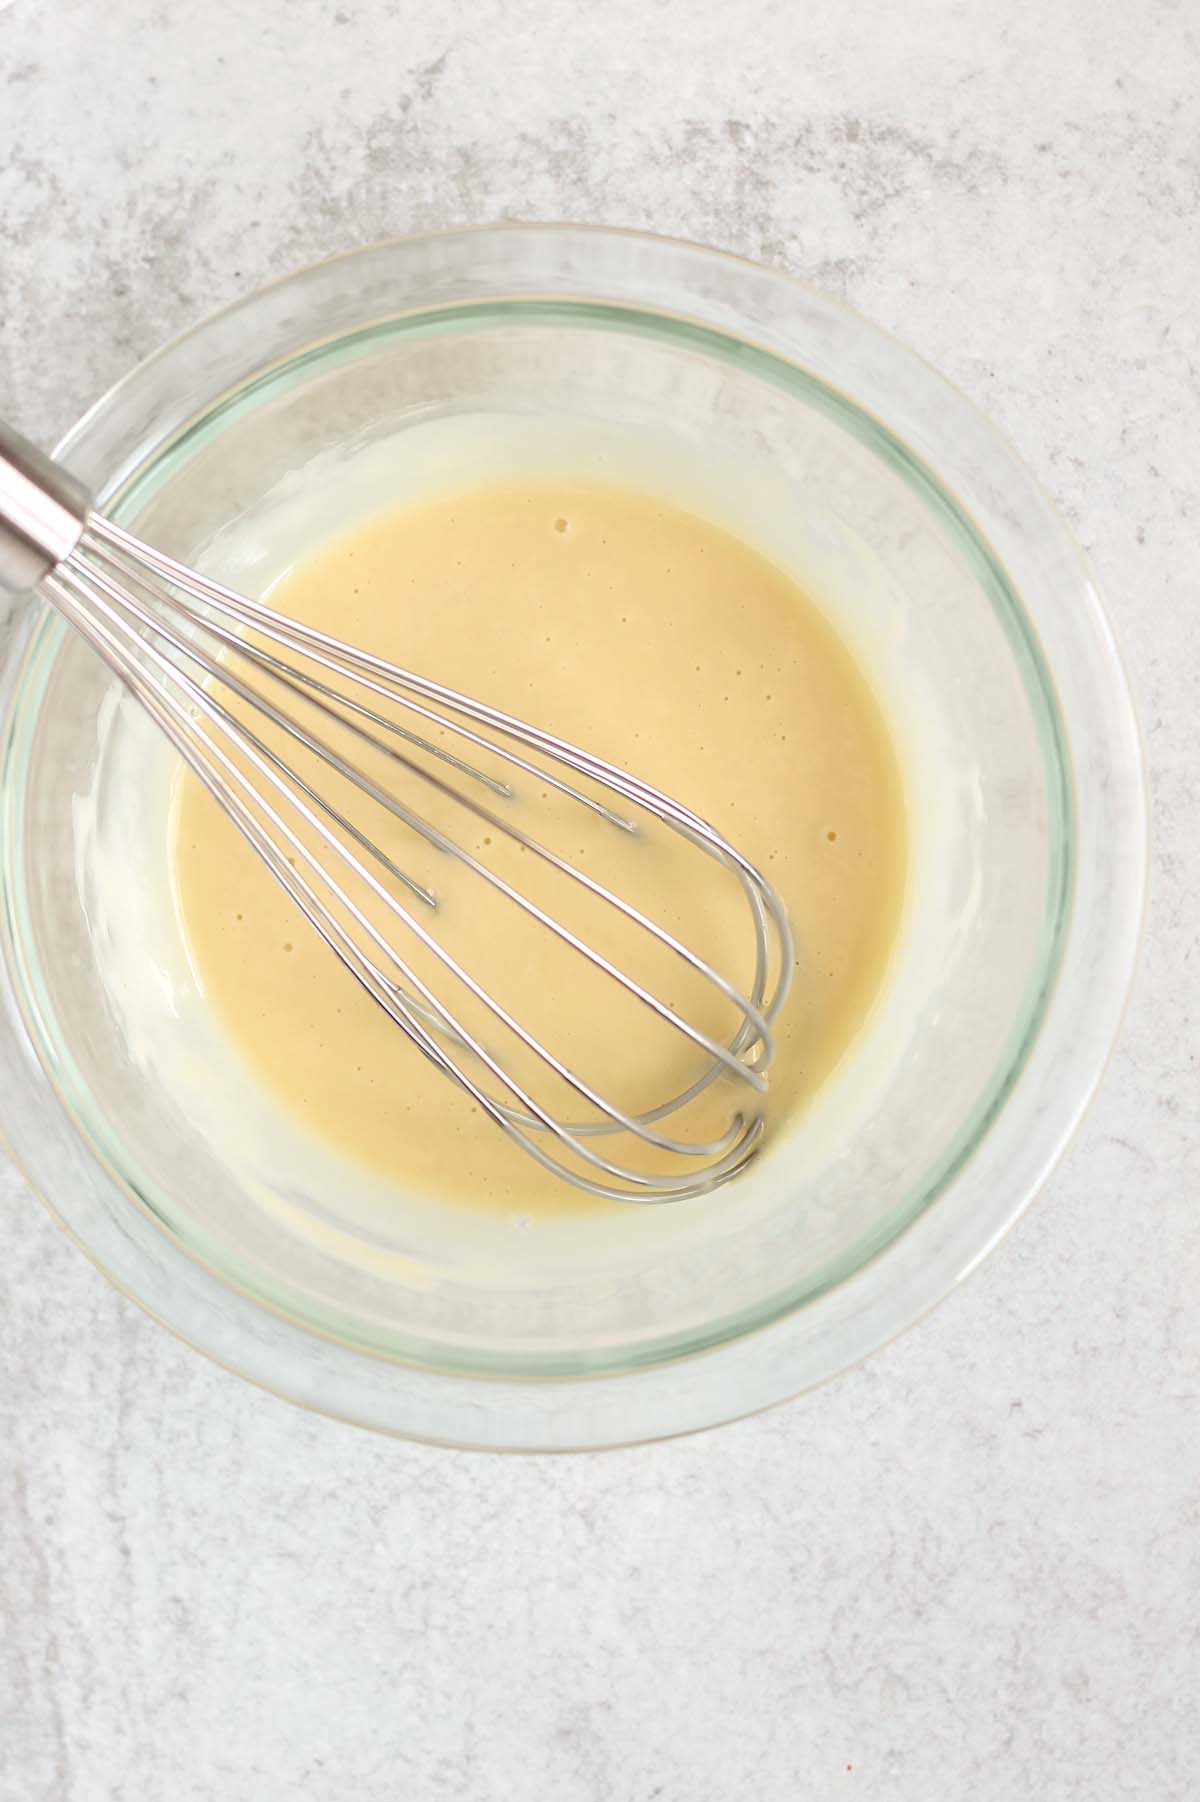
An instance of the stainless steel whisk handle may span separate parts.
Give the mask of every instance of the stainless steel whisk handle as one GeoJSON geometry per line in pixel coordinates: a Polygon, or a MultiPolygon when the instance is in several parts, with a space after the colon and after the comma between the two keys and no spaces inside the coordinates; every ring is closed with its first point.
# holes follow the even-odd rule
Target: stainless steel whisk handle
{"type": "Polygon", "coordinates": [[[85,486],[0,419],[0,587],[19,593],[35,586],[74,551],[83,532],[92,503],[85,486]]]}

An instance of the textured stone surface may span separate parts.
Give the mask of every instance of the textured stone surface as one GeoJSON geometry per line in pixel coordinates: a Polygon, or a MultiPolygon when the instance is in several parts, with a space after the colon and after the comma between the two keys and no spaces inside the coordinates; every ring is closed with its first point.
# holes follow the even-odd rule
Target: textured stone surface
{"type": "Polygon", "coordinates": [[[595,1458],[494,1460],[394,1445],[292,1411],[203,1363],[124,1303],[56,1232],[13,1174],[0,1178],[0,1802],[379,1802],[504,1797],[520,1802],[715,1802],[1180,1799],[1200,1794],[1200,1253],[1196,931],[1200,908],[1200,19],[1190,0],[1002,6],[994,0],[748,0],[727,10],[672,0],[461,0],[393,6],[378,0],[0,0],[0,411],[49,440],[138,356],[245,287],[340,247],[416,227],[510,216],[602,219],[691,235],[788,266],[835,291],[929,355],[1006,429],[1066,512],[1105,584],[1143,710],[1155,785],[1156,843],[1149,943],[1121,1050],[1080,1141],[1040,1202],[974,1281],[901,1342],[818,1396],[698,1441],[595,1458]]]}

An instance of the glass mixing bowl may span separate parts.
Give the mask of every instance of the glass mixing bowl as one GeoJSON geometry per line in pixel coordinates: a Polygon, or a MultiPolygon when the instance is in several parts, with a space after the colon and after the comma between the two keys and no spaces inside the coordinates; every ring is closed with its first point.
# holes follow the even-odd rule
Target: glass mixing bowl
{"type": "MultiPolygon", "coordinates": [[[[248,1150],[233,1115],[261,1102],[233,1067],[204,1093],[140,1045],[105,949],[118,933],[149,934],[163,860],[139,797],[169,785],[170,761],[92,655],[46,608],[30,606],[9,651],[2,711],[3,1112],[11,1150],[56,1217],[125,1292],[200,1350],[281,1395],[344,1419],[431,1441],[494,1448],[597,1447],[684,1432],[755,1410],[828,1378],[909,1325],[978,1263],[1043,1182],[1096,1086],[1116,1031],[1136,952],[1145,874],[1145,803],[1140,745],[1124,677],[1094,585],[1061,523],[1024,469],[971,406],[917,358],[831,300],[779,275],[695,246],[605,229],[518,226],[426,236],[359,251],[292,276],[222,312],[143,364],[101,400],[58,449],[114,516],[180,556],[218,564],[236,526],[241,580],[263,580],[262,545],[321,513],[308,502],[387,447],[425,483],[456,479],[472,419],[501,451],[556,419],[583,470],[610,467],[617,443],[648,445],[647,468],[689,470],[689,490],[795,568],[855,641],[903,742],[914,840],[908,914],[887,987],[861,1045],[791,1133],[737,1185],[680,1208],[615,1210],[542,1239],[491,1225],[434,1241],[360,1192],[352,1172],[248,1150]],[[126,906],[96,874],[125,848],[126,906]]],[[[147,939],[143,961],[169,1020],[182,977],[147,939]]]]}

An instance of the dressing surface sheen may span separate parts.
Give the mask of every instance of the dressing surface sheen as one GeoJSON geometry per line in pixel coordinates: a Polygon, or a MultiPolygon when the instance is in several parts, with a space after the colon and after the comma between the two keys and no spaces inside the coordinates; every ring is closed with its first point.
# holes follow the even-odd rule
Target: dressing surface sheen
{"type": "MultiPolygon", "coordinates": [[[[717,525],[642,493],[605,484],[488,483],[372,518],[294,567],[270,592],[273,607],[550,729],[648,780],[714,823],[780,890],[797,938],[795,985],[779,1024],[767,1111],[768,1135],[813,1094],[857,1033],[880,986],[900,915],[905,863],[904,805],[896,760],[879,708],[840,637],[788,576],[717,525]]],[[[416,1050],[338,963],[193,776],[182,776],[172,817],[175,896],[196,977],[238,1053],[277,1098],[348,1155],[390,1175],[401,1188],[509,1209],[599,1206],[540,1169],[416,1050]]],[[[454,952],[511,984],[506,998],[549,1032],[567,1030],[570,1056],[634,1108],[661,1091],[662,1060],[688,1050],[630,1022],[625,999],[527,928],[490,912],[480,880],[389,823],[388,852],[437,890],[454,952]]],[[[680,886],[705,879],[699,948],[746,982],[747,912],[733,885],[717,893],[692,852],[685,867],[664,847],[631,853],[614,828],[587,818],[571,851],[587,869],[685,934],[693,925],[680,886]]],[[[564,891],[553,898],[556,914],[586,937],[598,931],[583,902],[564,891]]],[[[705,1125],[718,1133],[736,1102],[719,1084],[705,1125]]],[[[482,826],[465,834],[470,850],[496,858],[493,837],[482,826]]]]}

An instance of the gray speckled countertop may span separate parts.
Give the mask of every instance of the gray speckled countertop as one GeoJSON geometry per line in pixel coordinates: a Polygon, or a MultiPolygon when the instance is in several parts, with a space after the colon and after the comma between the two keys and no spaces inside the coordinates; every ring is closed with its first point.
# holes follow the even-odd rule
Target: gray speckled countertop
{"type": "Polygon", "coordinates": [[[648,0],[414,0],[0,0],[0,410],[48,441],[143,352],[246,287],[334,249],[417,227],[511,216],[599,219],[686,234],[783,265],[833,290],[929,356],[1005,428],[1067,515],[1105,585],[1143,711],[1155,788],[1156,839],[1149,939],[1123,1044],[1082,1137],[1042,1198],[977,1277],[904,1339],[819,1395],[696,1441],[593,1458],[501,1460],[391,1444],[296,1412],[209,1366],[123,1302],[57,1232],[11,1170],[0,1175],[0,1802],[462,1802],[719,1802],[1183,1799],[1200,1795],[1200,1085],[1196,1071],[1200,862],[1200,19],[1192,0],[1054,0],[1024,8],[987,0],[747,0],[738,8],[648,0]]]}

